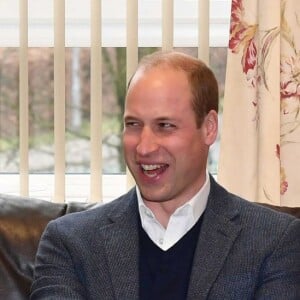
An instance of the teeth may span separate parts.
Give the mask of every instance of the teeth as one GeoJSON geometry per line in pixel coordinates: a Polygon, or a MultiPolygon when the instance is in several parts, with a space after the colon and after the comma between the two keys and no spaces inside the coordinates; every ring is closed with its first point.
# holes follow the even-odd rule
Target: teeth
{"type": "Polygon", "coordinates": [[[144,170],[149,171],[157,169],[161,167],[162,166],[157,164],[149,165],[145,165],[143,164],[141,165],[144,170]]]}

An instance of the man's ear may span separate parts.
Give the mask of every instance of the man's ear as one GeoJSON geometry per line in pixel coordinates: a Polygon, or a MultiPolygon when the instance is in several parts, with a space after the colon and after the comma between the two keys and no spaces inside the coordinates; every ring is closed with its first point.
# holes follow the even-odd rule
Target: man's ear
{"type": "Polygon", "coordinates": [[[208,146],[209,146],[214,143],[217,137],[218,131],[218,115],[216,111],[214,110],[210,110],[204,119],[203,125],[205,132],[205,141],[208,146]]]}

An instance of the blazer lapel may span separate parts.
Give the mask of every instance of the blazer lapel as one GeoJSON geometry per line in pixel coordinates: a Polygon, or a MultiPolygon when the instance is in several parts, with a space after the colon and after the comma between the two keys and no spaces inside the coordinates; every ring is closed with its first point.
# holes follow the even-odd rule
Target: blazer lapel
{"type": "MultiPolygon", "coordinates": [[[[210,290],[214,283],[235,240],[239,234],[241,227],[239,224],[235,224],[234,219],[238,215],[238,211],[234,208],[229,209],[226,204],[226,200],[227,193],[224,195],[216,195],[215,187],[216,183],[212,182],[211,192],[209,197],[208,204],[205,213],[196,250],[195,252],[187,299],[207,299],[210,290]]],[[[223,188],[221,192],[225,192],[223,188]]]]}
{"type": "Polygon", "coordinates": [[[124,209],[121,213],[112,215],[111,217],[112,223],[102,228],[101,232],[102,238],[104,236],[106,253],[111,279],[115,294],[116,299],[127,300],[138,300],[139,289],[138,256],[139,258],[138,241],[138,213],[135,193],[131,192],[126,200],[127,204],[124,200],[124,209]]]}

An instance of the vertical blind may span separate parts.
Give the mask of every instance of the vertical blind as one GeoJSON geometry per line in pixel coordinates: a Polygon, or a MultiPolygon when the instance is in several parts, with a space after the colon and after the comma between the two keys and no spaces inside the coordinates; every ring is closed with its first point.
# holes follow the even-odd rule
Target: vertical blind
{"type": "MultiPolygon", "coordinates": [[[[91,80],[90,119],[91,123],[90,140],[91,145],[90,180],[90,194],[88,198],[90,202],[97,202],[102,200],[101,143],[102,139],[100,126],[102,113],[102,87],[101,76],[102,72],[101,39],[101,0],[91,0],[90,26],[91,40],[90,46],[91,54],[91,80]]],[[[55,180],[54,201],[65,202],[65,118],[65,20],[65,0],[53,0],[54,16],[54,133],[55,167],[54,174],[55,180]]],[[[22,196],[28,196],[29,191],[28,142],[28,129],[29,125],[28,110],[28,0],[20,0],[20,45],[19,49],[20,67],[20,81],[19,85],[20,93],[20,108],[19,112],[20,128],[20,192],[22,196]]],[[[127,18],[126,27],[127,39],[126,52],[127,82],[132,75],[138,63],[138,0],[127,0],[127,18]]],[[[209,51],[209,0],[198,0],[198,57],[208,63],[209,51]]],[[[174,0],[161,0],[162,17],[161,26],[162,36],[161,47],[164,51],[173,49],[174,31],[174,0]]],[[[127,171],[128,187],[134,184],[133,180],[127,171]]]]}
{"type": "Polygon", "coordinates": [[[91,202],[101,201],[102,186],[101,165],[102,149],[101,145],[102,141],[101,128],[98,124],[101,124],[102,112],[102,75],[101,77],[102,67],[101,63],[102,59],[101,52],[101,2],[98,0],[91,0],[91,107],[90,111],[91,125],[91,161],[90,168],[91,172],[90,189],[90,196],[89,198],[91,202]]]}
{"type": "Polygon", "coordinates": [[[28,147],[29,131],[28,129],[29,125],[29,115],[28,108],[29,104],[28,99],[28,4],[27,0],[20,0],[20,25],[19,29],[20,33],[19,64],[19,83],[20,97],[19,101],[20,109],[19,107],[20,115],[19,119],[20,129],[19,128],[20,136],[19,141],[20,149],[20,192],[23,195],[28,196],[29,190],[29,170],[28,155],[29,151],[28,147]]]}
{"type": "MultiPolygon", "coordinates": [[[[126,80],[127,85],[138,63],[138,0],[127,0],[127,18],[126,16],[127,23],[127,30],[126,32],[127,36],[126,59],[126,80]]],[[[126,177],[127,175],[127,189],[134,185],[134,180],[127,168],[126,177]]]]}
{"type": "Polygon", "coordinates": [[[65,5],[64,0],[54,0],[54,128],[55,172],[55,199],[59,202],[63,202],[65,198],[65,5]]]}

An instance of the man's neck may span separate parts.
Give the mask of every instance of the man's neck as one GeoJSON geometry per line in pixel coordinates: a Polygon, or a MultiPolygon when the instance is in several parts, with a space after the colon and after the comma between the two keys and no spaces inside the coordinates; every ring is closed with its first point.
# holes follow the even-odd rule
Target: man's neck
{"type": "Polygon", "coordinates": [[[144,200],[145,205],[151,210],[160,224],[166,229],[170,218],[175,211],[179,206],[177,204],[173,203],[172,204],[173,200],[162,202],[146,201],[144,200]]]}

